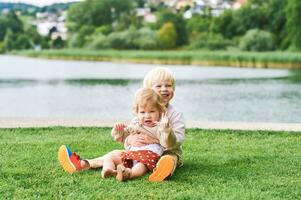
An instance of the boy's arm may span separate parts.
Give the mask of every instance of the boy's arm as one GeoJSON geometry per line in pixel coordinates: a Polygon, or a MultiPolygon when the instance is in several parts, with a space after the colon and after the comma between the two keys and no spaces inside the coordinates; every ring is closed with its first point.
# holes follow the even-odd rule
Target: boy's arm
{"type": "Polygon", "coordinates": [[[175,111],[176,112],[168,113],[167,114],[169,121],[169,126],[167,129],[163,130],[161,128],[161,133],[159,136],[160,144],[164,147],[168,149],[173,149],[178,147],[183,143],[185,135],[185,126],[183,116],[183,114],[175,111]]]}

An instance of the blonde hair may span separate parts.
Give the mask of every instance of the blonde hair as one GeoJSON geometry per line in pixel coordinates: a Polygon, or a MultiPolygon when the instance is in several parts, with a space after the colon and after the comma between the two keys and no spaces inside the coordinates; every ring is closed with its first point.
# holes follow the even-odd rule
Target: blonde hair
{"type": "Polygon", "coordinates": [[[168,68],[164,67],[156,67],[147,73],[144,79],[143,83],[143,87],[146,88],[152,88],[154,84],[158,83],[156,82],[166,81],[170,81],[172,85],[173,89],[174,90],[175,90],[175,86],[176,82],[173,74],[168,68]]]}
{"type": "Polygon", "coordinates": [[[147,88],[140,88],[142,89],[138,89],[135,95],[135,97],[133,109],[133,113],[135,114],[139,113],[138,112],[139,105],[141,107],[145,107],[150,104],[155,106],[159,111],[160,113],[164,113],[166,109],[165,104],[161,96],[154,91],[154,90],[147,88]]]}

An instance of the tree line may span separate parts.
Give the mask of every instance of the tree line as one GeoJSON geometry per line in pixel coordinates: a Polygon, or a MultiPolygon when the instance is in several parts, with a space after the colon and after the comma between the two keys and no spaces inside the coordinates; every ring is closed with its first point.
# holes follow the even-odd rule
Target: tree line
{"type": "MultiPolygon", "coordinates": [[[[68,10],[68,15],[66,24],[68,28],[68,41],[62,45],[57,45],[47,42],[47,45],[40,45],[44,48],[61,48],[59,47],[94,49],[140,49],[144,50],[161,49],[195,49],[226,50],[237,49],[245,51],[269,51],[278,50],[301,51],[301,11],[301,1],[297,0],[284,1],[282,0],[249,0],[238,10],[228,9],[218,16],[214,16],[210,7],[206,8],[200,13],[194,13],[191,18],[187,19],[183,18],[183,13],[191,8],[187,7],[177,10],[173,10],[163,4],[155,5],[150,6],[151,11],[156,15],[156,22],[152,23],[148,23],[136,14],[136,8],[140,7],[144,5],[144,1],[140,0],[130,1],[132,0],[87,0],[72,5],[68,10]]],[[[32,44],[43,43],[43,38],[38,38],[32,29],[30,34],[23,30],[20,20],[12,14],[5,17],[0,17],[0,50],[22,49],[32,48],[32,44]],[[14,40],[15,44],[8,42],[14,40]]]]}

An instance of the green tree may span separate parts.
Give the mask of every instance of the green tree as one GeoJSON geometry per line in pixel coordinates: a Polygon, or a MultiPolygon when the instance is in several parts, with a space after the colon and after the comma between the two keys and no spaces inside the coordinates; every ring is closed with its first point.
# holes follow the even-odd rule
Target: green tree
{"type": "Polygon", "coordinates": [[[163,25],[158,32],[158,36],[160,44],[163,49],[171,49],[176,47],[177,37],[177,33],[174,24],[170,22],[168,22],[164,24],[163,25]]]}
{"type": "Polygon", "coordinates": [[[84,25],[86,26],[82,26],[78,32],[73,35],[69,42],[69,45],[72,47],[83,47],[90,42],[89,39],[90,39],[92,34],[94,31],[94,27],[90,25],[84,25]]]}
{"type": "Polygon", "coordinates": [[[21,50],[22,49],[30,49],[32,47],[30,43],[31,39],[28,35],[24,34],[17,34],[17,40],[15,41],[14,48],[15,49],[21,50]]]}
{"type": "Polygon", "coordinates": [[[289,49],[295,51],[300,51],[301,49],[301,19],[301,1],[299,0],[290,0],[287,5],[286,12],[287,23],[286,24],[287,37],[286,39],[289,45],[289,49]]]}
{"type": "Polygon", "coordinates": [[[61,37],[58,37],[52,41],[51,46],[52,48],[59,49],[64,47],[65,46],[65,42],[63,41],[61,37]]]}
{"type": "Polygon", "coordinates": [[[142,27],[142,19],[141,17],[137,17],[136,12],[132,11],[133,12],[124,13],[120,14],[120,15],[114,26],[114,28],[116,31],[120,31],[128,29],[128,27],[134,27],[138,29],[142,27]]]}
{"type": "Polygon", "coordinates": [[[193,15],[192,18],[189,19],[186,24],[186,29],[190,37],[191,36],[198,34],[196,33],[205,32],[211,32],[211,25],[213,20],[210,18],[199,15],[193,15]]]}
{"type": "Polygon", "coordinates": [[[133,2],[129,0],[87,0],[82,2],[77,3],[70,7],[68,11],[67,25],[70,31],[71,32],[75,32],[85,25],[89,25],[97,27],[104,25],[109,25],[118,19],[122,13],[129,13],[133,8],[133,2]]]}
{"type": "Polygon", "coordinates": [[[245,6],[244,6],[235,13],[237,18],[239,19],[238,29],[237,32],[240,33],[245,34],[248,30],[253,29],[259,29],[263,30],[267,29],[267,27],[269,20],[265,11],[264,2],[268,1],[267,0],[263,1],[253,0],[249,0],[245,6]]]}
{"type": "Polygon", "coordinates": [[[158,28],[162,27],[165,24],[169,22],[172,23],[175,29],[177,37],[176,44],[177,46],[181,46],[187,43],[188,39],[186,29],[186,23],[181,14],[179,13],[173,13],[170,11],[166,10],[162,10],[158,12],[157,28],[158,28]]]}
{"type": "Polygon", "coordinates": [[[4,41],[2,40],[4,39],[7,27],[7,21],[6,17],[2,16],[0,16],[0,41],[4,41]]]}
{"type": "Polygon", "coordinates": [[[15,46],[15,42],[17,38],[16,36],[11,29],[7,29],[4,40],[4,47],[5,51],[11,51],[15,46]]]}
{"type": "Polygon", "coordinates": [[[267,30],[275,35],[275,45],[279,48],[286,48],[288,47],[284,45],[284,41],[286,36],[285,28],[286,20],[286,15],[285,11],[286,5],[288,1],[278,0],[269,0],[266,6],[266,10],[267,18],[271,20],[269,20],[267,30]]]}
{"type": "Polygon", "coordinates": [[[22,22],[14,12],[9,12],[9,13],[2,16],[0,16],[0,41],[3,41],[6,33],[8,29],[11,29],[13,33],[22,33],[23,31],[23,24],[22,22]]]}
{"type": "Polygon", "coordinates": [[[7,24],[8,28],[9,28],[15,33],[19,33],[23,32],[23,25],[22,21],[18,18],[18,16],[12,11],[10,12],[6,15],[7,19],[7,24]]]}
{"type": "Polygon", "coordinates": [[[29,27],[25,32],[28,37],[33,44],[33,45],[37,45],[42,43],[42,37],[37,31],[35,27],[29,27]]]}
{"type": "Polygon", "coordinates": [[[236,11],[230,10],[225,10],[223,14],[213,19],[214,20],[213,27],[213,32],[220,34],[224,35],[222,36],[229,39],[243,34],[243,32],[241,29],[239,30],[240,19],[239,18],[236,14],[236,11]]]}

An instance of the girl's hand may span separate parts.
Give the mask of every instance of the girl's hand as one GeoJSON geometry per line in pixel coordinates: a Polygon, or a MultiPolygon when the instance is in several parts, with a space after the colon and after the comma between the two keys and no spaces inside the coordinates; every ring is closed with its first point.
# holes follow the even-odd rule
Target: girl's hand
{"type": "Polygon", "coordinates": [[[132,135],[139,133],[137,126],[133,125],[130,125],[125,128],[127,132],[131,134],[132,135]]]}
{"type": "Polygon", "coordinates": [[[117,133],[121,134],[125,131],[123,130],[128,126],[126,124],[122,123],[116,123],[114,124],[114,128],[117,132],[117,133]]]}

